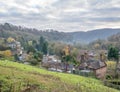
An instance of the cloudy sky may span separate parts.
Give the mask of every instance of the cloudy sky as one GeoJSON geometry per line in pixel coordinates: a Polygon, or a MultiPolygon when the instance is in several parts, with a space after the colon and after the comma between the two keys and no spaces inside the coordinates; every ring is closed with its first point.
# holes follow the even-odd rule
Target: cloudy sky
{"type": "Polygon", "coordinates": [[[71,31],[84,31],[101,28],[120,28],[120,0],[0,0],[0,23],[8,22],[17,25],[21,25],[27,27],[41,29],[54,29],[60,31],[66,31],[64,32],[71,31]]]}

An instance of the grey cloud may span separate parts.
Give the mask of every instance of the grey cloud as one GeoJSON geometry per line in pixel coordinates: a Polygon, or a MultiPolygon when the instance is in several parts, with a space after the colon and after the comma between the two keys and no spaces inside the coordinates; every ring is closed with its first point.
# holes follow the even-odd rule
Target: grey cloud
{"type": "Polygon", "coordinates": [[[115,13],[115,12],[119,13],[120,9],[120,7],[112,7],[108,8],[98,9],[93,9],[93,11],[99,12],[104,14],[105,13],[115,13]]]}
{"type": "MultiPolygon", "coordinates": [[[[59,30],[68,31],[68,30],[75,31],[75,30],[78,31],[78,29],[84,30],[88,30],[92,28],[98,28],[100,24],[101,27],[112,27],[107,25],[106,24],[110,23],[114,25],[118,26],[120,22],[120,0],[57,0],[55,1],[51,0],[52,3],[48,4],[49,5],[40,3],[41,0],[35,1],[37,3],[29,4],[30,3],[26,0],[16,0],[12,1],[10,0],[6,0],[6,2],[0,1],[0,18],[2,18],[2,21],[11,22],[18,24],[22,24],[22,23],[31,27],[42,28],[42,29],[47,28],[54,28],[59,30]],[[44,7],[43,7],[44,5],[48,5],[44,7]],[[5,11],[7,12],[4,12],[5,11]]],[[[43,1],[41,1],[41,2],[45,2],[43,1]]],[[[46,1],[48,0],[44,0],[46,1]]],[[[1,23],[1,19],[0,21],[1,23]]]]}
{"type": "Polygon", "coordinates": [[[96,18],[88,18],[88,20],[95,22],[114,22],[112,23],[116,22],[120,22],[120,17],[98,17],[96,18]]]}

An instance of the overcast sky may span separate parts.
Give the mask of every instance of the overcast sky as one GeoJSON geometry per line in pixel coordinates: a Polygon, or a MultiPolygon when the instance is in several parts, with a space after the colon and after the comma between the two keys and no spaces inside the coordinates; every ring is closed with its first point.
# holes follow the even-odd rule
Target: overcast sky
{"type": "Polygon", "coordinates": [[[0,0],[0,23],[8,22],[17,25],[21,25],[32,28],[43,29],[54,29],[60,31],[66,31],[64,32],[71,31],[84,31],[101,28],[120,28],[120,0],[0,0]]]}

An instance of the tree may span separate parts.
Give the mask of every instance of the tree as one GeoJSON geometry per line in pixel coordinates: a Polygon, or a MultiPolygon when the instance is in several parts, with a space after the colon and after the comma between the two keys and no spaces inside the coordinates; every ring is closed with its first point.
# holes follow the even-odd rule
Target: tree
{"type": "Polygon", "coordinates": [[[32,43],[32,41],[28,41],[28,45],[30,46],[34,45],[32,43]]]}
{"type": "Polygon", "coordinates": [[[10,36],[7,40],[8,43],[15,42],[15,39],[11,37],[10,36]]]}
{"type": "Polygon", "coordinates": [[[27,37],[22,36],[18,36],[17,35],[16,40],[20,42],[22,47],[25,49],[23,50],[27,50],[30,44],[30,42],[25,38],[27,37]]]}
{"type": "Polygon", "coordinates": [[[11,50],[6,50],[4,51],[0,51],[0,54],[4,56],[5,57],[11,57],[12,55],[12,54],[11,50]]]}
{"type": "Polygon", "coordinates": [[[48,47],[49,46],[48,48],[49,52],[50,55],[54,55],[54,54],[61,57],[61,55],[62,51],[65,46],[65,44],[60,42],[54,42],[52,43],[53,42],[49,43],[48,47]]]}
{"type": "Polygon", "coordinates": [[[47,54],[48,44],[49,43],[45,42],[43,44],[42,50],[43,54],[47,55],[45,54],[47,54]]]}
{"type": "Polygon", "coordinates": [[[37,59],[35,57],[33,52],[30,52],[27,56],[26,62],[27,61],[28,62],[32,65],[38,65],[39,63],[37,59]]]}
{"type": "Polygon", "coordinates": [[[66,46],[64,49],[65,53],[66,56],[70,55],[70,46],[66,46]]]}
{"type": "Polygon", "coordinates": [[[108,59],[110,59],[118,61],[119,59],[119,50],[116,48],[112,46],[110,46],[108,52],[108,59]]]}
{"type": "Polygon", "coordinates": [[[71,51],[71,55],[75,58],[77,59],[77,57],[79,53],[79,49],[75,48],[74,47],[71,51]]]}
{"type": "Polygon", "coordinates": [[[111,59],[116,61],[116,67],[115,71],[115,75],[118,79],[117,66],[119,63],[119,50],[116,48],[112,46],[110,46],[108,52],[108,59],[111,60],[111,59]]]}
{"type": "Polygon", "coordinates": [[[32,42],[33,47],[36,48],[37,42],[38,41],[34,40],[32,42]]]}
{"type": "Polygon", "coordinates": [[[10,47],[8,47],[5,45],[0,45],[0,51],[10,50],[10,47]]]}
{"type": "Polygon", "coordinates": [[[70,46],[66,46],[63,50],[62,54],[61,52],[62,58],[62,62],[66,63],[65,64],[65,72],[69,71],[68,70],[68,66],[70,62],[71,63],[75,64],[76,62],[75,57],[72,55],[71,55],[70,51],[71,53],[70,48],[70,46]]]}
{"type": "Polygon", "coordinates": [[[42,51],[42,50],[45,40],[42,35],[39,40],[39,46],[38,50],[42,51]]]}
{"type": "Polygon", "coordinates": [[[97,49],[101,46],[99,45],[101,44],[97,43],[95,45],[94,43],[94,48],[97,49]]]}
{"type": "Polygon", "coordinates": [[[43,57],[43,56],[41,52],[38,52],[34,53],[34,58],[39,62],[41,62],[43,57]]]}
{"type": "Polygon", "coordinates": [[[76,62],[75,58],[71,55],[66,55],[62,57],[62,62],[66,63],[65,64],[65,72],[68,71],[68,66],[71,62],[71,64],[76,64],[76,62]]]}
{"type": "Polygon", "coordinates": [[[42,52],[42,53],[46,55],[48,50],[48,42],[44,40],[46,39],[41,36],[39,40],[39,45],[36,45],[37,50],[42,52]]]}
{"type": "Polygon", "coordinates": [[[33,52],[36,52],[35,48],[32,46],[28,46],[27,51],[27,53],[31,52],[35,53],[33,52]]]}

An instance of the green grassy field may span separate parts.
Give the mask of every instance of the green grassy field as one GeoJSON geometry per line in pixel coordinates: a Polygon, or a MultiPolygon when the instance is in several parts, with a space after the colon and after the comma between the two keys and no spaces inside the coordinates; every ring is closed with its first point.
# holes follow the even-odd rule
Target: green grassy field
{"type": "Polygon", "coordinates": [[[78,76],[76,75],[60,73],[56,72],[52,72],[42,69],[31,66],[18,63],[6,60],[1,60],[0,63],[0,92],[102,92],[118,92],[120,91],[104,86],[104,85],[101,81],[91,78],[78,76]]]}

